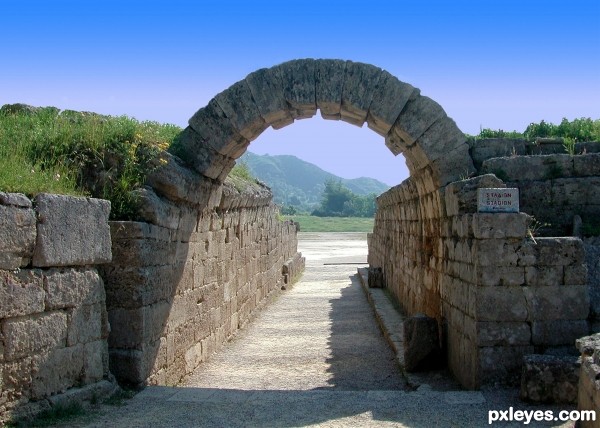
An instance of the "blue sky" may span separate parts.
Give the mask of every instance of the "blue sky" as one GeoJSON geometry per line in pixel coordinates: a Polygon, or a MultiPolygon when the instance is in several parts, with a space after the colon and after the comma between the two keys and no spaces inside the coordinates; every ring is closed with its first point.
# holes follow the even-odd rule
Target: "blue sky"
{"type": "MultiPolygon", "coordinates": [[[[465,133],[478,134],[480,127],[522,131],[530,122],[544,120],[552,122],[580,117],[600,118],[600,1],[515,1],[511,0],[447,1],[265,1],[104,1],[0,0],[0,104],[19,102],[111,114],[185,125],[190,116],[217,94],[256,69],[299,58],[339,58],[369,63],[385,69],[400,79],[421,89],[421,93],[437,100],[465,133]]],[[[370,176],[395,185],[408,175],[402,157],[395,158],[384,146],[382,138],[366,128],[361,129],[342,122],[324,121],[318,116],[276,131],[268,130],[249,146],[255,153],[294,154],[346,178],[370,176]]]]}

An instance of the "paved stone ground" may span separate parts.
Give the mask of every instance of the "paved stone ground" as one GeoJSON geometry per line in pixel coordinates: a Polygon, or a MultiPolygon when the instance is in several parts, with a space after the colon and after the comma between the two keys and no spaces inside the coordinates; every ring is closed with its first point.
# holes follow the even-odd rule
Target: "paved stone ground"
{"type": "MultiPolygon", "coordinates": [[[[488,427],[488,410],[493,409],[557,410],[561,407],[532,407],[518,401],[516,390],[464,391],[447,389],[451,381],[429,377],[430,382],[413,391],[409,390],[390,349],[379,331],[370,307],[355,275],[357,267],[366,262],[366,243],[364,235],[350,234],[328,235],[301,233],[300,249],[307,258],[307,269],[302,279],[268,306],[231,342],[215,355],[180,387],[148,387],[121,407],[103,406],[94,414],[64,426],[79,427],[282,427],[305,426],[340,427],[488,427]]],[[[544,425],[532,423],[527,426],[573,426],[554,422],[544,425]]],[[[502,423],[497,426],[524,426],[521,422],[509,425],[502,423]]]]}

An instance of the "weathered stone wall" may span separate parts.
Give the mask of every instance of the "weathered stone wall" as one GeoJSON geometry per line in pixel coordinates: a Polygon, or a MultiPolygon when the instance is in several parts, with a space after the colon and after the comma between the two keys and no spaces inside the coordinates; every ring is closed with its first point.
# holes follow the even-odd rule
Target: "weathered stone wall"
{"type": "MultiPolygon", "coordinates": [[[[486,139],[470,139],[469,143],[470,149],[469,151],[477,170],[481,170],[482,165],[484,161],[493,158],[524,156],[533,156],[559,154],[566,154],[567,152],[562,138],[539,138],[534,141],[527,141],[523,139],[503,138],[488,138],[486,139]]],[[[577,142],[574,146],[574,154],[583,154],[600,153],[600,142],[577,142]]]]}
{"type": "Polygon", "coordinates": [[[449,184],[439,192],[444,198],[418,195],[413,177],[379,197],[374,230],[369,241],[369,264],[383,269],[385,283],[408,314],[423,312],[438,319],[444,327],[449,367],[464,386],[473,388],[496,381],[513,382],[520,371],[523,356],[536,350],[573,344],[575,339],[588,333],[589,301],[583,244],[578,238],[538,238],[534,241],[529,238],[528,229],[530,218],[525,214],[477,213],[477,187],[505,187],[504,183],[491,174],[449,184]]]}
{"type": "Polygon", "coordinates": [[[579,421],[577,426],[584,428],[597,428],[600,424],[600,333],[594,335],[582,338],[577,341],[577,347],[581,354],[581,365],[579,378],[578,399],[578,410],[583,411],[587,410],[596,412],[596,417],[594,421],[579,421]]]}
{"type": "Polygon", "coordinates": [[[586,262],[588,273],[588,282],[590,298],[590,313],[591,329],[592,333],[600,333],[600,236],[588,237],[583,239],[586,262]]]}
{"type": "Polygon", "coordinates": [[[105,263],[111,260],[111,252],[108,219],[110,205],[107,201],[42,194],[32,202],[22,194],[0,194],[0,421],[36,413],[68,398],[90,398],[92,394],[100,396],[114,388],[109,381],[107,337],[109,332],[103,283],[94,265],[105,263]]]}
{"type": "Polygon", "coordinates": [[[292,223],[278,221],[276,207],[272,205],[270,192],[258,183],[239,191],[234,183],[226,183],[219,191],[220,203],[211,209],[195,209],[181,200],[177,202],[155,195],[153,207],[149,205],[148,217],[154,224],[130,222],[111,222],[114,260],[102,270],[106,285],[108,315],[112,328],[109,340],[111,370],[120,381],[134,385],[148,384],[175,385],[236,333],[269,298],[303,268],[304,260],[297,252],[296,226],[292,223]],[[157,207],[170,207],[161,212],[157,207]]]}
{"type": "Polygon", "coordinates": [[[441,195],[438,190],[420,195],[418,190],[417,179],[411,177],[402,184],[393,188],[379,197],[373,234],[369,237],[368,261],[371,266],[382,268],[385,281],[389,289],[408,313],[422,312],[433,317],[439,317],[441,312],[440,299],[440,276],[444,269],[443,241],[441,195]]]}
{"type": "Polygon", "coordinates": [[[583,155],[558,154],[535,156],[520,156],[493,158],[483,161],[482,168],[483,173],[493,173],[503,178],[507,186],[519,188],[521,206],[521,210],[535,217],[540,226],[538,232],[546,236],[568,236],[573,234],[574,216],[579,215],[585,228],[595,227],[600,231],[600,153],[583,155]]]}

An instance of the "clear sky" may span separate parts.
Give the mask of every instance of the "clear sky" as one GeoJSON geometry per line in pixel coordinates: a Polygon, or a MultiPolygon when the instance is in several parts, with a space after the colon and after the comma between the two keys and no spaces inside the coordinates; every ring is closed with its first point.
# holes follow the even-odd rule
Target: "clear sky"
{"type": "MultiPolygon", "coordinates": [[[[541,1],[513,0],[436,1],[420,0],[235,1],[223,0],[197,1],[0,0],[0,104],[19,102],[132,117],[184,125],[192,114],[218,93],[257,69],[300,58],[338,58],[370,63],[421,89],[422,93],[439,102],[465,133],[476,134],[483,128],[523,131],[530,122],[570,120],[579,117],[600,118],[600,0],[541,1]]],[[[395,185],[408,175],[402,158],[392,156],[376,133],[341,122],[324,121],[319,116],[293,124],[280,131],[267,130],[249,147],[254,153],[293,154],[344,177],[371,176],[395,185]]]]}

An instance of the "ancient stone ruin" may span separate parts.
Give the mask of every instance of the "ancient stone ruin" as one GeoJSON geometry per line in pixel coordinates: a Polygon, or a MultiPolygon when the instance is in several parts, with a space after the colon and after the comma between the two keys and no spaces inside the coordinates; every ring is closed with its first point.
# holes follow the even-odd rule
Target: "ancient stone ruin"
{"type": "MultiPolygon", "coordinates": [[[[114,376],[124,385],[176,385],[237,332],[283,285],[301,272],[305,261],[297,251],[296,225],[278,221],[269,190],[260,184],[242,186],[226,177],[240,155],[269,126],[277,129],[315,115],[368,127],[380,134],[392,154],[404,154],[411,177],[379,197],[374,229],[369,238],[369,265],[379,273],[378,283],[388,288],[407,315],[422,313],[435,320],[449,369],[465,388],[475,389],[494,382],[517,382],[527,354],[569,355],[577,339],[597,331],[598,285],[589,273],[598,270],[598,241],[580,239],[581,225],[597,228],[600,210],[600,142],[578,147],[574,156],[560,152],[556,142],[529,143],[519,140],[469,141],[437,103],[378,67],[349,61],[305,59],[259,70],[217,95],[190,119],[189,124],[138,192],[142,203],[139,222],[107,222],[107,203],[98,200],[40,195],[33,203],[21,195],[0,194],[0,387],[0,411],[6,416],[38,411],[69,394],[91,395],[91,388],[112,389],[114,376]],[[477,213],[477,189],[517,187],[521,195],[521,211],[516,213],[477,213]]],[[[581,406],[598,405],[598,341],[585,347],[579,390],[581,406]]]]}

